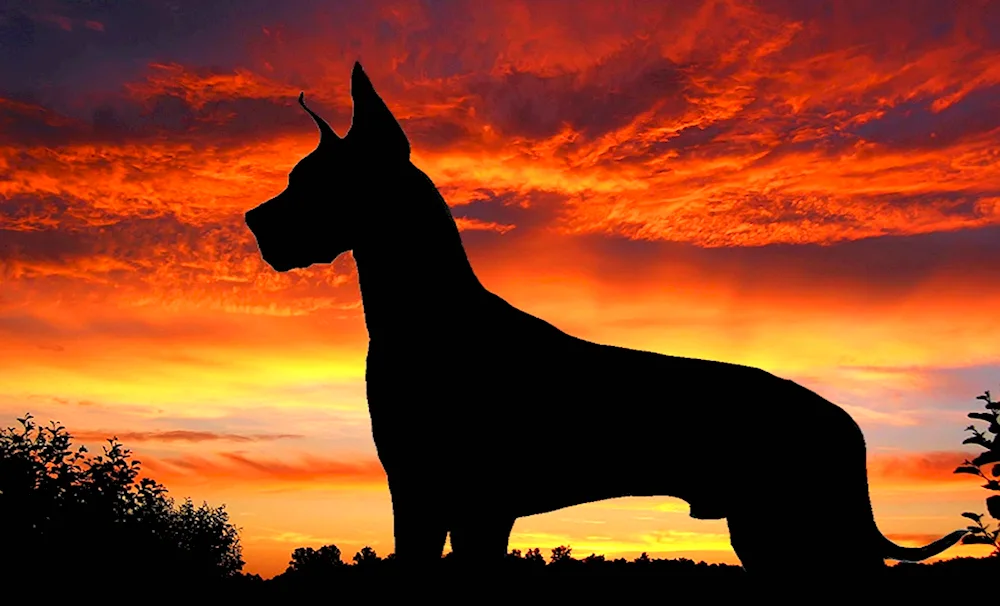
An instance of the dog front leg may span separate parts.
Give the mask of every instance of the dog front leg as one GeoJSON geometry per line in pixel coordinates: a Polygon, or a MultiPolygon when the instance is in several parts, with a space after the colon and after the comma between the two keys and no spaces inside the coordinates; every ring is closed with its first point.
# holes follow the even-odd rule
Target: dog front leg
{"type": "Polygon", "coordinates": [[[440,562],[448,530],[446,518],[433,490],[416,490],[394,485],[390,481],[390,487],[393,509],[395,555],[400,565],[406,568],[423,568],[440,562]]]}
{"type": "Polygon", "coordinates": [[[481,517],[463,516],[455,520],[451,527],[451,545],[456,557],[465,562],[474,563],[501,562],[507,554],[509,539],[516,517],[477,512],[481,517]]]}
{"type": "Polygon", "coordinates": [[[475,586],[501,588],[501,575],[507,551],[510,534],[516,518],[485,511],[474,511],[471,516],[465,515],[458,517],[450,527],[451,544],[460,576],[475,586]]]}

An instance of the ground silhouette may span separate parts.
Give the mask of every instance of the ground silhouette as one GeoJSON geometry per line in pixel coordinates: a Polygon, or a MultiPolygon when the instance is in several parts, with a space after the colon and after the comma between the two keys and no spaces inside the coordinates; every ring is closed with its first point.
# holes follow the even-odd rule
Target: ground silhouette
{"type": "MultiPolygon", "coordinates": [[[[441,586],[469,586],[469,567],[460,565],[453,551],[441,559],[438,566],[415,584],[392,553],[383,557],[368,545],[347,559],[336,545],[295,548],[285,571],[271,579],[239,572],[243,566],[238,529],[230,524],[224,508],[194,507],[190,499],[176,507],[161,484],[140,476],[140,465],[117,440],[110,440],[102,455],[88,456],[83,447],[71,449],[69,432],[55,422],[40,428],[29,414],[18,420],[23,428],[0,431],[0,515],[6,520],[0,577],[10,596],[21,588],[34,592],[55,590],[118,593],[158,602],[168,598],[266,601],[325,598],[392,599],[439,596],[441,586]]],[[[585,598],[592,602],[599,591],[613,592],[616,598],[642,598],[669,587],[671,596],[703,596],[705,587],[711,587],[713,598],[728,597],[745,599],[755,589],[742,567],[677,559],[655,559],[643,554],[631,561],[594,554],[577,560],[570,545],[553,547],[547,559],[539,548],[509,551],[494,572],[503,572],[502,583],[493,584],[492,597],[522,597],[524,593],[550,590],[562,599],[585,598]]],[[[1000,553],[987,558],[961,558],[928,564],[895,565],[886,575],[894,598],[908,594],[925,599],[931,593],[990,582],[1000,570],[1000,553]]],[[[788,579],[790,588],[798,587],[795,579],[788,579]]],[[[774,593],[763,594],[773,603],[774,593]]]]}
{"type": "Polygon", "coordinates": [[[321,131],[319,146],[291,169],[287,189],[244,215],[264,260],[278,272],[331,262],[344,252],[354,251],[369,339],[366,378],[373,437],[391,491],[397,564],[416,566],[439,561],[448,534],[457,560],[483,566],[504,561],[514,519],[589,502],[625,496],[672,496],[687,501],[693,519],[727,519],[733,547],[747,572],[759,579],[856,577],[884,572],[886,559],[920,561],[944,551],[966,534],[961,529],[923,548],[903,548],[886,539],[876,526],[869,497],[865,441],[859,426],[844,410],[801,385],[752,367],[621,348],[581,340],[513,306],[483,287],[472,269],[450,210],[429,177],[411,163],[408,138],[357,62],[350,77],[354,121],[343,139],[298,97],[321,131]],[[536,456],[535,447],[557,437],[560,441],[600,451],[601,457],[536,456]],[[820,521],[819,534],[804,545],[800,529],[805,516],[820,521]],[[744,405],[722,405],[734,393],[744,405]]]}
{"type": "MultiPolygon", "coordinates": [[[[616,598],[643,600],[669,590],[671,597],[704,597],[706,587],[711,587],[713,598],[748,599],[758,587],[751,583],[745,570],[739,566],[692,561],[686,558],[672,559],[651,558],[644,554],[631,560],[594,554],[578,559],[574,557],[570,545],[552,548],[547,559],[537,547],[523,554],[518,550],[510,551],[499,566],[503,582],[490,588],[494,602],[506,597],[522,598],[529,590],[536,599],[539,591],[551,590],[563,600],[578,598],[594,603],[602,590],[614,594],[616,598]]],[[[296,549],[286,571],[270,579],[244,579],[243,587],[252,591],[256,599],[281,599],[327,595],[334,591],[338,596],[365,599],[415,598],[413,585],[399,582],[408,580],[392,554],[383,559],[369,549],[367,563],[361,564],[356,553],[351,564],[334,556],[341,551],[334,545],[326,545],[317,550],[309,548],[296,549]]],[[[1000,557],[958,558],[926,564],[899,564],[886,570],[883,596],[921,598],[925,604],[931,595],[948,592],[954,600],[955,587],[988,584],[1000,570],[1000,557]]],[[[468,567],[459,566],[453,552],[442,558],[441,565],[424,585],[430,598],[439,593],[442,583],[456,586],[469,585],[468,567]]],[[[829,588],[805,587],[793,577],[786,580],[790,589],[829,594],[829,588]]],[[[842,583],[857,596],[858,585],[842,583]]],[[[762,595],[774,604],[774,593],[768,592],[762,595]]]]}

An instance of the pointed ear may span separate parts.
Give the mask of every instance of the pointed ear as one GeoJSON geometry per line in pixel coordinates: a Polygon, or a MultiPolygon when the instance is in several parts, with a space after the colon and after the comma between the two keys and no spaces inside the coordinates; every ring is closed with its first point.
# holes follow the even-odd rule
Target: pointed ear
{"type": "Polygon", "coordinates": [[[320,141],[320,145],[327,148],[334,146],[342,140],[327,122],[306,106],[304,99],[304,92],[300,92],[298,102],[314,120],[320,131],[321,136],[320,141]]]}
{"type": "Polygon", "coordinates": [[[351,140],[353,144],[362,146],[380,154],[388,153],[409,160],[410,148],[406,135],[384,102],[375,91],[373,85],[357,61],[352,71],[351,84],[351,93],[353,101],[353,115],[351,128],[345,138],[351,140]]]}

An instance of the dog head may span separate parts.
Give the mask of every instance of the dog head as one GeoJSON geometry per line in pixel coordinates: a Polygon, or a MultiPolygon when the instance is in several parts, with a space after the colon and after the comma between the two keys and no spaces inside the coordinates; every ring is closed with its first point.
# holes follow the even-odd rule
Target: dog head
{"type": "Polygon", "coordinates": [[[410,145],[402,129],[371,83],[359,63],[355,63],[351,78],[353,117],[349,132],[342,138],[319,116],[305,105],[303,93],[298,101],[319,127],[320,141],[316,149],[296,164],[289,174],[288,185],[280,194],[245,213],[245,222],[255,237],[262,257],[275,271],[283,272],[320,263],[331,263],[341,254],[355,248],[389,201],[386,186],[396,182],[409,162],[410,145]]]}

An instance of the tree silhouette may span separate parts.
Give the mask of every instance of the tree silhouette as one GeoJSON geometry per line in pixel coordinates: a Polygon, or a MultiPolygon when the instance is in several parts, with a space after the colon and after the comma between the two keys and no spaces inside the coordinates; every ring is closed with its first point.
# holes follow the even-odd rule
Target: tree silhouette
{"type": "Polygon", "coordinates": [[[374,550],[369,546],[365,546],[358,552],[352,558],[356,565],[360,567],[364,566],[371,567],[381,561],[374,550]]]}
{"type": "Polygon", "coordinates": [[[28,414],[18,419],[21,429],[10,427],[0,432],[0,519],[8,521],[5,536],[7,570],[14,578],[35,579],[57,575],[64,579],[86,579],[87,583],[102,582],[118,584],[156,577],[182,576],[188,580],[218,580],[236,576],[244,565],[237,529],[230,524],[224,507],[212,508],[206,504],[196,507],[189,498],[178,506],[167,494],[166,488],[149,478],[138,479],[141,462],[131,459],[131,452],[112,438],[99,456],[88,456],[84,445],[72,450],[70,433],[56,422],[40,428],[28,414]],[[83,545],[94,562],[113,561],[115,566],[107,568],[83,566],[72,557],[83,545]]]}
{"type": "MultiPolygon", "coordinates": [[[[992,401],[988,390],[976,398],[985,402],[986,412],[970,412],[967,417],[987,422],[988,426],[985,432],[980,432],[973,424],[966,428],[972,435],[964,440],[962,444],[975,444],[987,450],[971,460],[966,460],[953,472],[976,475],[987,481],[982,487],[991,491],[1000,492],[1000,423],[1000,403],[992,401]],[[991,467],[989,476],[981,469],[991,467]]],[[[968,527],[970,534],[963,537],[963,544],[985,544],[994,546],[993,557],[1000,557],[1000,523],[997,529],[991,531],[989,525],[983,523],[983,514],[966,512],[961,515],[973,521],[977,525],[968,527]]],[[[1000,521],[1000,495],[993,495],[986,499],[987,510],[994,519],[1000,521]]]]}
{"type": "Polygon", "coordinates": [[[292,553],[287,572],[296,572],[300,573],[317,571],[326,572],[346,566],[341,557],[341,550],[335,545],[323,545],[318,551],[311,547],[297,548],[292,553]]]}
{"type": "Polygon", "coordinates": [[[557,546],[551,550],[550,562],[554,564],[561,562],[565,562],[572,559],[571,555],[572,551],[572,548],[568,546],[557,546]]]}
{"type": "Polygon", "coordinates": [[[525,554],[524,559],[531,562],[540,563],[544,564],[545,561],[543,557],[539,548],[534,548],[528,550],[525,554]]]}

